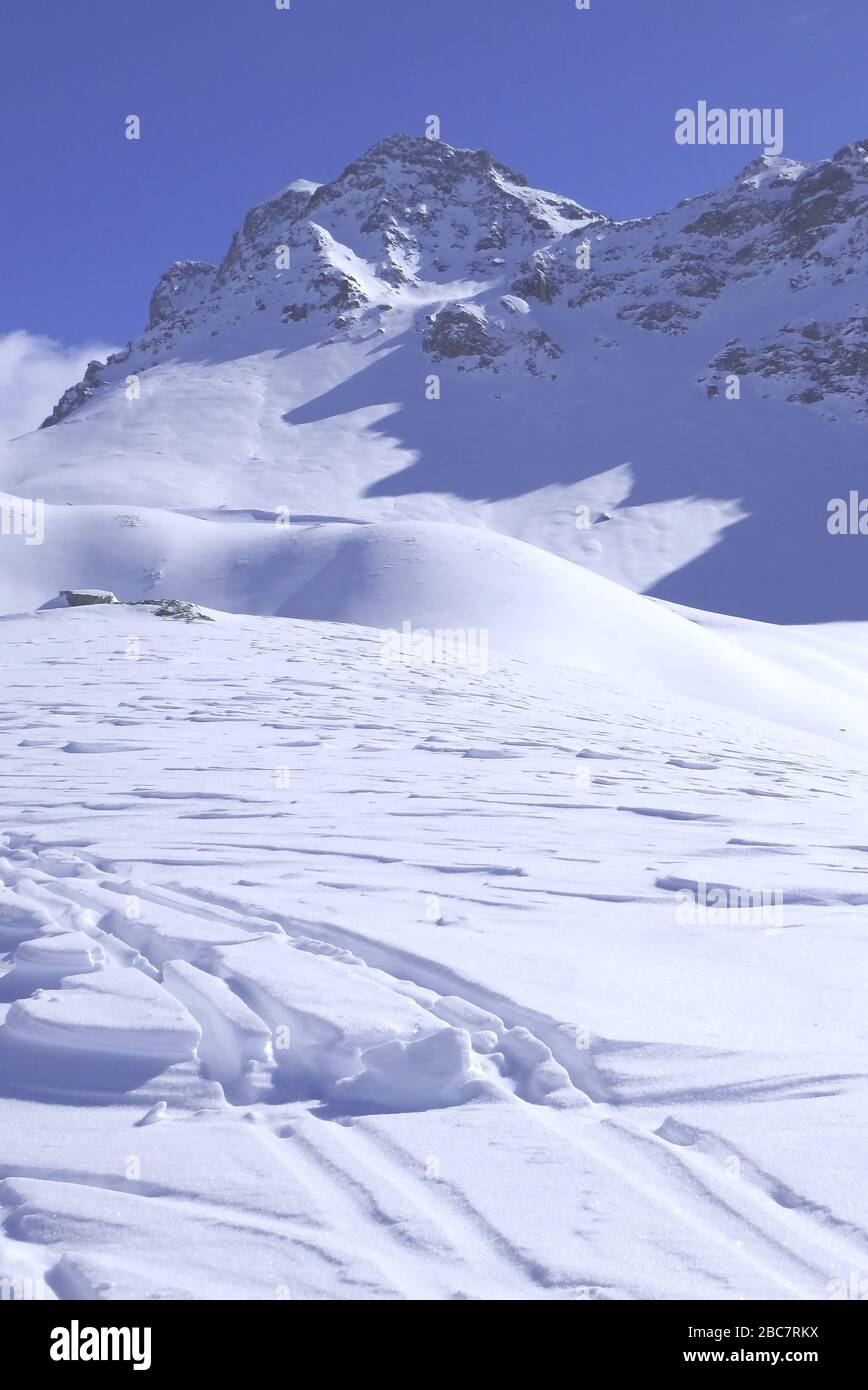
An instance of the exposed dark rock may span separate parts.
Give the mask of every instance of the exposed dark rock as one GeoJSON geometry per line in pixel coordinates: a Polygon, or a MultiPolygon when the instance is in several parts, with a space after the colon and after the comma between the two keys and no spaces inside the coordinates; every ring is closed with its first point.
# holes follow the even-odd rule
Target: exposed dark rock
{"type": "Polygon", "coordinates": [[[217,268],[209,263],[198,261],[175,262],[161,277],[151,297],[149,313],[148,329],[152,330],[170,324],[180,317],[188,315],[191,308],[197,307],[214,285],[217,268]]]}
{"type": "Polygon", "coordinates": [[[650,302],[624,306],[617,314],[618,318],[628,321],[648,331],[661,331],[668,334],[677,334],[685,332],[688,326],[688,321],[699,317],[698,312],[672,300],[650,302]]]}
{"type": "Polygon", "coordinates": [[[83,380],[67,390],[56,404],[51,413],[40,425],[41,429],[56,425],[93,396],[101,385],[100,374],[106,364],[95,359],[88,363],[83,380]]]}
{"type": "Polygon", "coordinates": [[[152,608],[155,616],[162,617],[190,622],[195,621],[215,621],[212,617],[197,605],[188,601],[175,598],[155,600],[142,600],[133,606],[147,606],[152,608]]]}
{"type": "Polygon", "coordinates": [[[60,598],[65,599],[70,607],[103,604],[117,604],[119,601],[115,594],[110,591],[91,589],[79,589],[75,590],[60,590],[60,598]]]}
{"type": "Polygon", "coordinates": [[[505,351],[505,344],[480,311],[461,304],[446,305],[434,318],[431,327],[423,339],[423,347],[437,359],[470,356],[477,356],[489,359],[498,356],[505,351]]]}

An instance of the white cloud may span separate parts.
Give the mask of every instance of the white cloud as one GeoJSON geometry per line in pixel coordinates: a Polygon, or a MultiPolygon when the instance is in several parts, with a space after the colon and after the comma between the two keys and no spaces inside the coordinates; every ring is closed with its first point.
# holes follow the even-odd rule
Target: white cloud
{"type": "Polygon", "coordinates": [[[29,333],[25,330],[17,330],[0,336],[0,443],[37,428],[52,409],[65,390],[80,380],[89,361],[93,359],[105,360],[106,356],[117,349],[109,345],[96,343],[66,346],[48,337],[29,333]]]}

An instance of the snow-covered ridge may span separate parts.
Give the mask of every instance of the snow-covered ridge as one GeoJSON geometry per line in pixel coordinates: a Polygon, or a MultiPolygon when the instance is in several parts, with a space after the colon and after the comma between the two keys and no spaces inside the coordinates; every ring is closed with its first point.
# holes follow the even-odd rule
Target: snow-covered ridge
{"type": "MultiPolygon", "coordinates": [[[[328,185],[300,179],[249,212],[219,267],[196,261],[176,262],[163,276],[153,295],[147,334],[130,346],[152,356],[175,345],[178,333],[219,332],[253,311],[295,322],[317,309],[339,310],[332,323],[340,328],[370,307],[393,308],[392,290],[490,278],[521,297],[548,303],[563,295],[572,310],[602,299],[617,299],[616,317],[653,332],[684,333],[705,308],[733,285],[789,262],[791,291],[819,284],[841,285],[860,268],[868,245],[868,141],[859,141],[814,166],[778,156],[759,156],[722,191],[690,199],[669,213],[617,224],[569,199],[529,188],[525,179],[483,151],[461,150],[425,138],[400,135],[381,141],[328,185]],[[594,242],[590,265],[577,265],[577,239],[594,242]],[[279,304],[291,286],[296,300],[279,304]],[[282,247],[290,265],[277,267],[282,247]]],[[[865,405],[865,374],[849,363],[836,378],[826,372],[825,391],[858,396],[865,405]]],[[[470,339],[462,355],[479,359],[491,355],[470,339]]]]}

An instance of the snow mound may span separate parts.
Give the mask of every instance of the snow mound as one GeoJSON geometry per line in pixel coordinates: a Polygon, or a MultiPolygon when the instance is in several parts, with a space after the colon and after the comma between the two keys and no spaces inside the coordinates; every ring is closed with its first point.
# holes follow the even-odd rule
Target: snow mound
{"type": "Polygon", "coordinates": [[[163,974],[163,986],[179,1000],[200,1025],[203,1037],[197,1054],[209,1073],[233,1099],[254,1099],[258,1082],[265,1082],[273,1069],[270,1029],[230,988],[224,981],[182,960],[174,960],[166,964],[163,974]]]}
{"type": "Polygon", "coordinates": [[[25,901],[16,893],[4,886],[0,886],[0,949],[10,949],[15,943],[39,936],[43,931],[58,930],[49,913],[38,904],[25,901]]]}
{"type": "Polygon", "coordinates": [[[175,1064],[194,1060],[202,1032],[190,1014],[154,980],[134,967],[112,966],[92,973],[65,977],[59,989],[41,989],[12,1003],[0,1031],[0,1072],[14,1093],[57,1096],[108,1093],[118,1097],[134,1091],[175,1064]]]}
{"type": "Polygon", "coordinates": [[[335,1083],[363,1069],[362,1055],[382,1044],[398,1040],[409,1042],[443,1027],[441,1022],[359,965],[286,945],[273,937],[244,946],[217,948],[211,959],[212,967],[272,1029],[275,1062],[285,1082],[294,1089],[323,1099],[335,1083]]]}
{"type": "Polygon", "coordinates": [[[350,1105],[374,1105],[378,1108],[411,1111],[456,1105],[485,1093],[496,1093],[496,1087],[490,1082],[474,1054],[469,1034],[463,1029],[445,1028],[429,1036],[413,1040],[396,1040],[368,1050],[362,1058],[362,1070],[354,1076],[339,1081],[334,1089],[335,1097],[350,1105]]]}
{"type": "MultiPolygon", "coordinates": [[[[51,545],[0,549],[0,589],[9,605],[32,609],[58,588],[59,574],[105,585],[130,603],[154,596],[154,586],[169,586],[191,604],[208,604],[205,610],[351,623],[381,629],[382,662],[441,666],[459,664],[484,672],[492,652],[575,667],[669,695],[705,700],[861,746],[868,744],[862,701],[742,648],[724,628],[715,629],[536,546],[484,529],[438,522],[328,523],[293,527],[266,521],[209,520],[150,509],[137,514],[135,527],[109,507],[47,507],[46,529],[51,545]]],[[[115,604],[44,615],[50,621],[103,620],[115,604]]],[[[120,609],[130,632],[137,632],[134,608],[120,609]]]]}

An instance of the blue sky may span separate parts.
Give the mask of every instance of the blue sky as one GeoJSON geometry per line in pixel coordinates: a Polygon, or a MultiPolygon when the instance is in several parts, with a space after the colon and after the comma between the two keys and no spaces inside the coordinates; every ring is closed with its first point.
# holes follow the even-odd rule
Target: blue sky
{"type": "Polygon", "coordinates": [[[427,114],[440,116],[443,138],[456,145],[485,147],[537,183],[619,217],[645,214],[725,181],[752,156],[742,148],[677,146],[673,137],[675,108],[695,104],[784,107],[786,154],[815,160],[868,133],[865,72],[868,6],[861,0],[591,0],[590,12],[577,12],[574,0],[293,0],[287,12],[264,0],[42,0],[6,9],[0,61],[0,143],[2,147],[4,292],[0,304],[0,333],[19,328],[70,343],[85,339],[121,343],[143,327],[150,291],[163,269],[175,258],[219,259],[245,210],[298,176],[326,181],[375,141],[400,129],[422,133],[427,114]],[[143,135],[138,143],[124,139],[124,118],[140,115],[143,135]]]}

